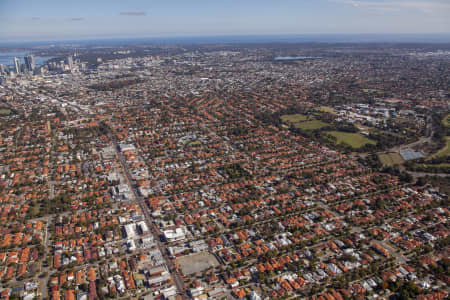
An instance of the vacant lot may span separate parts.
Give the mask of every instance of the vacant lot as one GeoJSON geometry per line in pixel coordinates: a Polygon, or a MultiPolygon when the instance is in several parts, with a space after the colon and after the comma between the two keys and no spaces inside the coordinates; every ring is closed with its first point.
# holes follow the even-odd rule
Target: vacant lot
{"type": "Polygon", "coordinates": [[[395,165],[402,164],[404,161],[399,153],[384,153],[378,155],[381,162],[384,166],[390,166],[395,165]]]}
{"type": "Polygon", "coordinates": [[[281,116],[281,118],[283,122],[296,123],[306,121],[308,118],[308,116],[300,114],[295,114],[291,115],[285,115],[281,116]]]}
{"type": "Polygon", "coordinates": [[[330,131],[326,133],[336,138],[336,142],[339,144],[346,144],[351,146],[351,147],[356,149],[361,147],[367,144],[371,144],[375,145],[377,143],[376,142],[364,136],[359,133],[352,133],[336,131],[330,131]]]}
{"type": "Polygon", "coordinates": [[[207,252],[200,252],[192,255],[184,256],[178,259],[177,260],[181,268],[184,275],[190,275],[196,273],[200,273],[207,269],[211,267],[215,267],[219,265],[219,263],[215,257],[215,256],[207,252]]]}
{"type": "Polygon", "coordinates": [[[329,124],[323,122],[318,120],[313,120],[304,122],[296,123],[295,122],[294,126],[303,130],[314,130],[322,128],[328,126],[329,124]]]}

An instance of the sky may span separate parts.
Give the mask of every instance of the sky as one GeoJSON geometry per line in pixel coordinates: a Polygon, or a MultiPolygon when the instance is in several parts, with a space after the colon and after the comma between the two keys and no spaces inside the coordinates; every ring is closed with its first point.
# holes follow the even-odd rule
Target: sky
{"type": "Polygon", "coordinates": [[[112,38],[171,37],[193,36],[307,34],[397,34],[450,33],[450,0],[0,0],[0,41],[25,41],[112,38]]]}

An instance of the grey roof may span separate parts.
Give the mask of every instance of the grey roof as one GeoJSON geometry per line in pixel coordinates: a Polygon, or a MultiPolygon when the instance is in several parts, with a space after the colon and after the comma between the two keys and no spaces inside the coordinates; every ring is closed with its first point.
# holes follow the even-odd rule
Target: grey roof
{"type": "Polygon", "coordinates": [[[406,150],[399,150],[400,154],[404,160],[409,161],[407,160],[412,160],[422,158],[424,158],[424,155],[420,152],[415,151],[408,149],[406,150]]]}

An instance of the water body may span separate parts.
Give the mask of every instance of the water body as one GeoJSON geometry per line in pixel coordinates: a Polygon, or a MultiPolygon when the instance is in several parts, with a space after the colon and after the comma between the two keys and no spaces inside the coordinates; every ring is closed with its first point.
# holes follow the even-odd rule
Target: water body
{"type": "Polygon", "coordinates": [[[279,56],[281,57],[275,57],[274,60],[277,61],[293,61],[300,60],[317,59],[321,59],[321,57],[303,56],[289,56],[283,57],[279,56]]]}
{"type": "MultiPolygon", "coordinates": [[[[0,64],[2,64],[8,66],[13,66],[14,64],[14,57],[16,57],[20,59],[21,64],[24,64],[24,57],[31,54],[28,52],[0,52],[0,64]]],[[[46,61],[54,57],[44,57],[34,56],[33,54],[34,58],[35,65],[44,65],[46,61]]]]}
{"type": "Polygon", "coordinates": [[[326,43],[377,43],[381,42],[388,43],[450,43],[450,34],[446,33],[440,34],[289,34],[267,35],[235,35],[213,36],[195,36],[149,37],[138,37],[130,38],[120,37],[114,38],[100,37],[98,36],[83,40],[77,39],[72,40],[36,41],[25,42],[0,40],[0,47],[19,46],[25,47],[40,46],[44,45],[49,46],[67,45],[74,44],[84,46],[91,46],[96,45],[107,46],[141,44],[204,44],[227,43],[326,43]]]}

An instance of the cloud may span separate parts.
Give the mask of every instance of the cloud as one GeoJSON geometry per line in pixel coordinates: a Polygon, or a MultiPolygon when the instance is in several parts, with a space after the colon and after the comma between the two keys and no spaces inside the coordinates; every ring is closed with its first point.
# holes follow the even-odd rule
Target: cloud
{"type": "Polygon", "coordinates": [[[123,16],[146,16],[146,12],[142,11],[131,11],[129,12],[120,12],[120,15],[123,16]]]}
{"type": "Polygon", "coordinates": [[[372,0],[368,1],[362,0],[340,0],[338,2],[360,8],[364,8],[373,10],[390,11],[398,11],[406,9],[413,9],[418,10],[424,13],[435,13],[439,11],[446,10],[450,10],[450,3],[433,0],[412,0],[380,1],[372,0]]]}
{"type": "Polygon", "coordinates": [[[73,21],[82,21],[85,19],[82,17],[73,17],[75,18],[71,18],[68,20],[73,21]]]}

